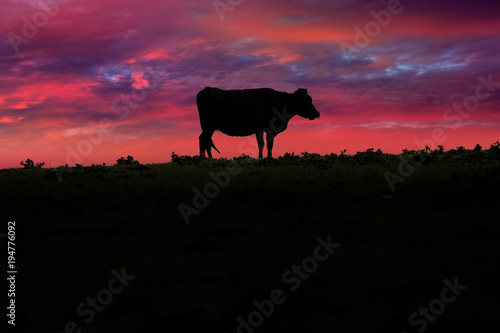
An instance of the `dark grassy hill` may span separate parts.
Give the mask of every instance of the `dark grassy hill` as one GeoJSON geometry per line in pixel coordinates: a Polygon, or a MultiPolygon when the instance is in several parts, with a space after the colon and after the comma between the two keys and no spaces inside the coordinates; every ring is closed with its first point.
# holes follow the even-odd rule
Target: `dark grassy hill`
{"type": "Polygon", "coordinates": [[[371,150],[353,155],[289,155],[273,160],[256,160],[244,157],[227,160],[212,160],[173,155],[171,163],[151,165],[132,164],[51,169],[9,169],[0,171],[2,214],[5,227],[8,220],[16,220],[17,302],[17,326],[23,331],[62,332],[80,329],[84,332],[199,332],[203,330],[229,332],[424,332],[493,332],[498,330],[499,254],[500,147],[494,144],[490,149],[406,152],[398,156],[371,150]],[[123,270],[131,277],[121,285],[115,276],[123,270]],[[255,326],[240,327],[239,317],[255,326]],[[451,292],[449,284],[467,285],[451,292]],[[91,304],[93,297],[98,299],[94,309],[91,304]],[[322,247],[328,240],[335,245],[322,247]],[[279,303],[271,306],[269,298],[279,303]]]}

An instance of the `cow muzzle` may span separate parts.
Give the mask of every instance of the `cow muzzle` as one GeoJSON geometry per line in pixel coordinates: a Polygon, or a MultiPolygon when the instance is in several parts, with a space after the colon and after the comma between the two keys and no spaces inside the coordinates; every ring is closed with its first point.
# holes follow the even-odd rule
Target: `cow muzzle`
{"type": "Polygon", "coordinates": [[[309,117],[310,120],[313,120],[317,118],[320,118],[320,114],[317,110],[315,113],[315,114],[309,117]]]}

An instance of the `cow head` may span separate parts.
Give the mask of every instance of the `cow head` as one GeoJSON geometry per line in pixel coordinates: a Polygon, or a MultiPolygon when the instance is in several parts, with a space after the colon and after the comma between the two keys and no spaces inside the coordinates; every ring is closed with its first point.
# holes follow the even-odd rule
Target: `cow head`
{"type": "Polygon", "coordinates": [[[304,118],[309,118],[307,119],[313,120],[320,117],[320,114],[314,106],[312,102],[312,98],[308,95],[307,90],[308,89],[300,88],[295,91],[293,95],[295,100],[294,107],[298,115],[304,118]]]}

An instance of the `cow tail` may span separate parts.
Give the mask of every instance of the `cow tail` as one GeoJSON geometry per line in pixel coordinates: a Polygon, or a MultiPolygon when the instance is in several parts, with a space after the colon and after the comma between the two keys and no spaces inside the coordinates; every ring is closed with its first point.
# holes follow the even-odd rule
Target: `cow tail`
{"type": "Polygon", "coordinates": [[[211,145],[220,155],[220,152],[216,147],[214,144],[212,139],[210,139],[211,143],[211,145]]]}

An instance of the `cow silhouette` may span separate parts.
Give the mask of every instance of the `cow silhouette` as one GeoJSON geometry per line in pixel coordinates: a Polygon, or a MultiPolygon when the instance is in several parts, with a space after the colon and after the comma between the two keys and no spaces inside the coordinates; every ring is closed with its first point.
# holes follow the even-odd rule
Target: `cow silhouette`
{"type": "Polygon", "coordinates": [[[264,131],[266,134],[266,138],[268,157],[272,157],[272,150],[275,137],[286,129],[290,119],[296,115],[312,120],[319,118],[320,114],[313,105],[312,99],[308,94],[307,89],[300,88],[293,93],[282,92],[269,88],[248,89],[240,90],[225,90],[213,87],[206,87],[197,94],[196,98],[202,132],[199,139],[200,156],[205,156],[205,150],[210,158],[212,158],[211,147],[220,153],[213,143],[212,135],[217,130],[230,136],[241,136],[256,135],[259,151],[259,158],[263,158],[264,140],[264,131]]]}

